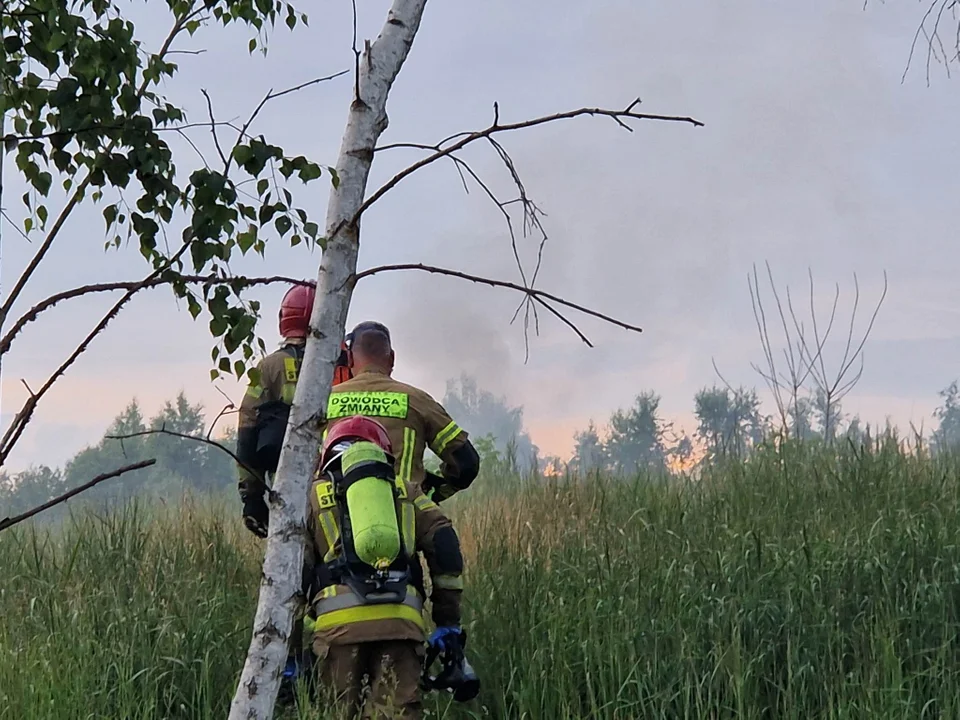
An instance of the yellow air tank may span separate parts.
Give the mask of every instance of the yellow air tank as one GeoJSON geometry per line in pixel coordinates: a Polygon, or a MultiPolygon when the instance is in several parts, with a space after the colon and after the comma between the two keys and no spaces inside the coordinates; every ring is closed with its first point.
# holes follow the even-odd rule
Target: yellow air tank
{"type": "MultiPolygon", "coordinates": [[[[397,558],[401,550],[401,540],[392,481],[374,477],[365,477],[352,483],[346,490],[347,510],[351,524],[355,551],[360,560],[375,568],[386,567],[397,558]]],[[[356,442],[346,449],[341,458],[341,468],[344,476],[352,470],[365,464],[389,463],[386,454],[375,444],[367,442],[356,442]]]]}

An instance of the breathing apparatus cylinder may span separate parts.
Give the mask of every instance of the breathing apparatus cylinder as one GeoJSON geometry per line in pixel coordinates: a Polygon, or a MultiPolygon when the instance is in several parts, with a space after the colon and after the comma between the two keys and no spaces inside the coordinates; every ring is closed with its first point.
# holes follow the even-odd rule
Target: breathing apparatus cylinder
{"type": "Polygon", "coordinates": [[[353,535],[354,551],[360,560],[376,569],[387,568],[401,553],[401,532],[398,524],[396,500],[392,467],[384,451],[371,442],[356,442],[349,446],[341,455],[341,468],[344,479],[349,481],[346,490],[346,503],[353,535]],[[364,475],[365,470],[371,470],[370,475],[364,475]]]}

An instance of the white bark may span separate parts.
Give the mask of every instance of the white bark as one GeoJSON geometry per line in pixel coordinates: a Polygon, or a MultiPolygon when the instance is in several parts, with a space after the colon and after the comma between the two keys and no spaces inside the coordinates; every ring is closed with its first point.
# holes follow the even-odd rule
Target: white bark
{"type": "Polygon", "coordinates": [[[229,715],[230,720],[267,720],[272,717],[294,618],[299,602],[307,496],[312,468],[319,444],[315,419],[324,417],[336,359],[339,354],[352,292],[349,277],[356,271],[359,246],[359,227],[349,223],[363,203],[369,171],[378,139],[387,126],[386,103],[389,91],[403,64],[419,28],[426,0],[394,0],[382,31],[361,60],[359,78],[360,97],[351,104],[337,165],[341,185],[330,193],[326,223],[328,241],[318,270],[316,299],[311,318],[312,333],[308,340],[270,501],[270,525],[259,598],[250,647],[229,715]]]}

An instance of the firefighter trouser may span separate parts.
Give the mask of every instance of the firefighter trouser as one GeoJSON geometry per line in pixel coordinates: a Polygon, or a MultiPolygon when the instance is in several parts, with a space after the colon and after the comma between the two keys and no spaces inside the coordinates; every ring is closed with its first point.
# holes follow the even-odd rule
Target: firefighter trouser
{"type": "Polygon", "coordinates": [[[375,641],[346,645],[334,645],[318,648],[317,669],[323,695],[330,693],[337,702],[339,713],[336,718],[354,718],[362,705],[364,719],[388,720],[420,720],[422,708],[420,683],[423,657],[423,646],[420,642],[405,640],[401,641],[375,641]]]}

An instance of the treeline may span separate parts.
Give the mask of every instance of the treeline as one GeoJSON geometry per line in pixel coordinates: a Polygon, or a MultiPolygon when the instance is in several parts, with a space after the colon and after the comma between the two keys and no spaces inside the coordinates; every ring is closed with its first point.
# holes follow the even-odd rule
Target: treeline
{"type": "MultiPolygon", "coordinates": [[[[98,475],[141,460],[156,458],[156,465],[107,481],[81,496],[87,502],[103,504],[137,495],[152,495],[158,497],[175,497],[187,489],[203,492],[218,491],[234,487],[236,474],[232,457],[214,445],[182,439],[171,434],[206,437],[208,433],[202,404],[191,404],[182,392],[174,400],[166,402],[159,412],[147,421],[137,400],[133,399],[108,427],[97,444],[82,449],[61,468],[38,465],[17,473],[0,473],[0,516],[11,516],[29,509],[84,483],[98,475]]],[[[222,429],[211,438],[233,451],[235,444],[235,416],[229,416],[221,422],[222,429]]]]}
{"type": "MultiPolygon", "coordinates": [[[[694,397],[694,409],[697,425],[691,434],[676,430],[673,423],[664,421],[659,412],[660,396],[650,390],[640,393],[629,408],[615,410],[602,432],[592,421],[586,429],[575,433],[573,455],[567,464],[554,457],[546,460],[545,467],[564,468],[583,474],[598,471],[629,472],[639,470],[686,470],[722,457],[746,458],[763,442],[776,437],[805,442],[833,443],[841,440],[859,448],[880,439],[898,436],[900,430],[888,422],[880,428],[863,422],[858,415],[846,416],[840,402],[819,391],[786,399],[780,413],[765,415],[755,388],[702,388],[694,397]]],[[[932,454],[960,446],[960,387],[956,380],[939,393],[942,403],[933,413],[939,423],[927,438],[914,427],[909,438],[932,454]]]]}

